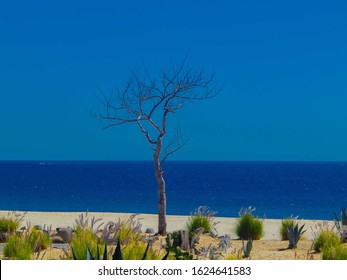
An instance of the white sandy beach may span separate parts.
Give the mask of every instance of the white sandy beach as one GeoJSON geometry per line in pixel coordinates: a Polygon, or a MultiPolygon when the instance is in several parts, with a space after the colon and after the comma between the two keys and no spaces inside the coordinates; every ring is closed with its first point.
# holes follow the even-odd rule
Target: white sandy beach
{"type": "MultiPolygon", "coordinates": [[[[77,219],[81,212],[26,212],[24,221],[22,222],[24,227],[28,222],[32,225],[51,226],[53,230],[58,227],[66,227],[68,226],[73,227],[75,223],[75,219],[77,219]]],[[[281,220],[277,219],[264,219],[264,236],[261,240],[280,240],[279,230],[281,225],[281,220]]],[[[235,234],[232,231],[237,220],[237,218],[222,217],[215,217],[215,221],[218,222],[216,228],[218,232],[218,235],[230,234],[232,238],[237,238],[235,234]]],[[[167,231],[171,232],[175,230],[179,230],[184,228],[189,217],[190,216],[167,215],[167,231]]],[[[89,212],[88,217],[102,218],[104,222],[123,220],[128,219],[131,214],[127,213],[111,213],[89,212]]],[[[157,221],[157,215],[153,214],[139,214],[138,216],[141,220],[143,232],[148,228],[153,228],[155,232],[158,224],[157,221]]],[[[325,222],[321,220],[303,220],[299,219],[298,221],[300,225],[305,224],[306,233],[304,235],[305,239],[312,240],[312,232],[319,223],[325,222]]],[[[9,211],[0,211],[0,217],[6,216],[9,211]]],[[[331,226],[333,225],[333,221],[325,221],[331,226]]]]}

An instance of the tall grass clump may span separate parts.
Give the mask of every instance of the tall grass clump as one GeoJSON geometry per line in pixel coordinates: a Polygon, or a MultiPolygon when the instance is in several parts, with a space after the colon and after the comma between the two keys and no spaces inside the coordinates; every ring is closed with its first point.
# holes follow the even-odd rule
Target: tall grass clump
{"type": "Polygon", "coordinates": [[[33,252],[38,252],[38,251],[47,249],[50,246],[52,242],[48,233],[48,232],[43,231],[36,228],[32,228],[34,229],[29,230],[27,238],[30,244],[33,252]]]}
{"type": "Polygon", "coordinates": [[[109,222],[105,224],[103,229],[100,227],[105,223],[97,224],[101,219],[90,218],[89,220],[88,213],[84,215],[82,213],[76,221],[77,226],[75,227],[70,244],[72,256],[68,254],[68,258],[77,260],[108,259],[121,260],[139,260],[143,259],[152,260],[158,260],[162,258],[160,250],[156,251],[152,248],[151,244],[142,233],[140,219],[136,219],[136,215],[132,215],[126,220],[119,220],[116,222],[109,222]]]}
{"type": "Polygon", "coordinates": [[[6,243],[5,244],[3,251],[4,256],[10,259],[17,260],[31,260],[32,258],[32,245],[28,239],[27,238],[23,238],[21,235],[17,234],[12,234],[14,235],[9,236],[6,243]]]}
{"type": "Polygon", "coordinates": [[[186,229],[188,230],[190,236],[192,236],[197,230],[201,228],[206,232],[211,232],[216,231],[216,224],[217,224],[214,220],[214,218],[215,212],[209,210],[209,208],[205,206],[200,206],[192,213],[191,214],[186,225],[186,229]]]}
{"type": "Polygon", "coordinates": [[[18,231],[8,236],[7,240],[4,246],[4,256],[11,259],[22,260],[29,260],[33,258],[38,258],[41,251],[46,249],[50,246],[51,242],[48,231],[44,231],[37,228],[31,228],[29,224],[27,230],[18,231]]]}
{"type": "Polygon", "coordinates": [[[14,220],[2,217],[1,219],[0,217],[0,232],[3,233],[13,233],[17,231],[19,226],[19,221],[14,220]]]}
{"type": "Polygon", "coordinates": [[[264,234],[263,227],[263,221],[256,217],[254,217],[253,213],[255,210],[255,208],[249,207],[245,209],[241,208],[239,212],[240,217],[237,222],[234,230],[237,235],[240,239],[247,240],[258,240],[262,238],[264,234]]]}
{"type": "Polygon", "coordinates": [[[323,250],[322,260],[347,260],[347,248],[346,244],[340,244],[338,245],[333,246],[329,247],[325,247],[323,250]]]}
{"type": "Polygon", "coordinates": [[[161,255],[158,251],[153,250],[152,246],[148,246],[148,244],[143,241],[139,240],[138,241],[132,240],[130,241],[129,241],[127,245],[123,247],[122,251],[122,255],[124,260],[140,260],[144,257],[144,252],[146,252],[147,247],[146,260],[161,260],[164,254],[161,255]]]}
{"type": "Polygon", "coordinates": [[[334,247],[338,247],[341,243],[339,234],[336,233],[327,229],[322,229],[324,230],[320,231],[314,241],[313,247],[315,252],[322,252],[327,248],[334,247]]]}
{"type": "Polygon", "coordinates": [[[19,214],[14,211],[13,212],[9,212],[6,217],[1,217],[0,220],[0,242],[5,242],[8,236],[17,232],[19,228],[21,222],[23,221],[25,213],[23,214],[19,214]]]}
{"type": "Polygon", "coordinates": [[[145,259],[150,260],[159,260],[164,256],[161,256],[160,252],[156,251],[152,248],[151,244],[142,233],[141,228],[142,225],[139,218],[136,217],[136,215],[132,215],[126,220],[118,220],[118,222],[112,223],[112,227],[109,227],[111,234],[115,240],[119,241],[122,246],[122,258],[125,260],[140,260],[146,255],[145,259]]]}
{"type": "Polygon", "coordinates": [[[87,247],[93,255],[97,255],[98,250],[102,251],[104,247],[102,243],[90,228],[82,228],[78,226],[77,226],[74,233],[70,243],[70,246],[73,252],[75,258],[79,260],[86,260],[87,258],[86,251],[87,253],[87,247]]]}
{"type": "Polygon", "coordinates": [[[103,253],[104,247],[104,239],[97,237],[97,232],[104,223],[96,224],[103,219],[95,219],[95,217],[89,218],[88,213],[84,214],[82,212],[75,221],[76,225],[70,242],[71,254],[67,257],[72,258],[79,260],[87,260],[87,251],[89,250],[91,254],[95,256],[98,254],[103,253]]]}
{"type": "Polygon", "coordinates": [[[140,220],[136,218],[136,215],[131,215],[128,220],[122,221],[124,220],[119,220],[118,222],[113,224],[112,231],[114,232],[114,236],[116,240],[120,240],[123,244],[127,243],[129,241],[137,241],[141,239],[142,237],[141,232],[142,234],[140,220]]]}

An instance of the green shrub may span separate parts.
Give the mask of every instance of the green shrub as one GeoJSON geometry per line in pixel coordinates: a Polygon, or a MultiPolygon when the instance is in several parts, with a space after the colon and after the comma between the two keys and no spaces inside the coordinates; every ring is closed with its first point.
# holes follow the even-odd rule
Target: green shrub
{"type": "Polygon", "coordinates": [[[15,212],[9,212],[6,217],[1,217],[0,220],[0,242],[6,242],[8,236],[14,233],[16,233],[22,220],[23,220],[24,214],[18,214],[15,212]]]}
{"type": "Polygon", "coordinates": [[[7,240],[4,247],[3,253],[5,257],[16,260],[28,260],[32,259],[32,246],[27,238],[23,238],[23,237],[17,234],[12,234],[7,240]]]}
{"type": "Polygon", "coordinates": [[[133,228],[131,222],[132,221],[127,220],[129,221],[121,222],[119,224],[115,234],[116,235],[116,239],[121,241],[122,243],[126,243],[129,239],[129,241],[132,240],[137,241],[141,239],[141,231],[133,228]]]}
{"type": "Polygon", "coordinates": [[[231,253],[227,255],[224,259],[225,260],[242,260],[242,256],[241,258],[240,254],[233,252],[235,253],[231,253]]]}
{"type": "Polygon", "coordinates": [[[200,206],[199,208],[195,210],[195,212],[191,214],[186,225],[186,229],[188,230],[190,236],[192,236],[199,228],[203,228],[205,232],[211,232],[215,230],[216,222],[215,224],[213,215],[214,216],[215,212],[209,210],[208,207],[204,206],[200,206]]]}
{"type": "Polygon", "coordinates": [[[291,223],[292,219],[293,218],[289,218],[282,220],[282,223],[280,229],[281,240],[283,241],[287,241],[288,239],[287,230],[291,223]]]}
{"type": "Polygon", "coordinates": [[[48,234],[40,230],[33,228],[35,229],[30,230],[28,238],[30,244],[33,252],[38,252],[39,250],[43,250],[48,248],[51,244],[52,242],[48,234]]]}
{"type": "Polygon", "coordinates": [[[323,248],[323,252],[322,259],[325,260],[347,260],[347,246],[343,246],[346,244],[344,244],[334,245],[336,246],[325,247],[323,248]]]}
{"type": "Polygon", "coordinates": [[[322,229],[324,230],[321,230],[316,238],[315,238],[313,246],[315,252],[321,252],[326,248],[332,247],[336,247],[341,244],[340,240],[340,236],[336,233],[327,229],[322,229]]]}
{"type": "Polygon", "coordinates": [[[99,252],[103,253],[104,245],[99,240],[92,230],[88,228],[82,228],[79,226],[77,226],[75,231],[73,234],[70,244],[70,246],[74,253],[76,258],[79,260],[86,260],[87,256],[86,253],[88,248],[93,255],[97,255],[98,249],[99,246],[99,252]]]}
{"type": "MultiPolygon", "coordinates": [[[[145,250],[146,252],[147,243],[140,241],[130,240],[127,245],[122,248],[122,256],[124,260],[141,260],[144,255],[145,250]]],[[[157,252],[153,250],[151,246],[149,246],[148,249],[146,256],[146,260],[158,260],[162,259],[163,256],[162,256],[157,252]]]]}
{"type": "Polygon", "coordinates": [[[254,240],[258,240],[262,238],[264,234],[263,231],[263,225],[262,221],[257,218],[253,217],[253,215],[249,213],[246,213],[238,219],[235,229],[235,232],[240,239],[248,240],[250,239],[254,240]]]}
{"type": "Polygon", "coordinates": [[[171,233],[167,234],[166,239],[166,244],[170,247],[180,247],[182,244],[182,238],[181,231],[174,231],[171,233]]]}
{"type": "Polygon", "coordinates": [[[170,250],[171,253],[168,258],[170,260],[192,260],[193,258],[193,254],[191,254],[191,253],[181,249],[180,247],[172,247],[170,250]]]}
{"type": "Polygon", "coordinates": [[[6,218],[2,217],[1,219],[0,217],[0,233],[14,233],[18,230],[20,222],[11,218],[6,218]]]}
{"type": "Polygon", "coordinates": [[[99,239],[105,240],[109,243],[115,244],[119,239],[122,245],[126,245],[129,240],[143,240],[144,238],[142,234],[141,227],[142,225],[140,221],[141,219],[136,217],[138,215],[133,214],[126,220],[122,220],[120,219],[116,222],[109,222],[104,225],[104,229],[101,231],[101,235],[97,235],[101,238],[99,239]]]}
{"type": "Polygon", "coordinates": [[[210,232],[212,229],[210,222],[207,217],[203,216],[193,216],[191,217],[190,217],[188,222],[186,226],[188,231],[191,233],[195,232],[198,228],[203,228],[205,232],[210,232]]]}
{"type": "Polygon", "coordinates": [[[141,234],[141,226],[140,219],[136,219],[136,215],[132,215],[125,221],[119,219],[117,222],[111,222],[98,224],[101,219],[92,218],[88,217],[88,213],[79,215],[79,218],[75,220],[76,222],[75,231],[73,232],[70,244],[71,250],[71,254],[67,253],[68,259],[81,260],[106,260],[110,259],[117,260],[142,260],[140,259],[152,260],[167,259],[168,254],[162,254],[161,250],[157,251],[154,251],[151,245],[151,241],[147,241],[145,236],[141,234]],[[104,226],[103,231],[101,228],[102,224],[104,226]],[[118,244],[115,246],[111,244],[118,244]],[[164,257],[160,255],[165,255],[164,257]]]}

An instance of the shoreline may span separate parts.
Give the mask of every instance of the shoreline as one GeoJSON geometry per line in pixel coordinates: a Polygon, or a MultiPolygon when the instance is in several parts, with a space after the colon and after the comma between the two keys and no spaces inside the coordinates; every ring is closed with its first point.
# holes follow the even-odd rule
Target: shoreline
{"type": "MultiPolygon", "coordinates": [[[[25,213],[24,219],[21,226],[26,226],[28,222],[32,226],[36,225],[47,226],[52,226],[52,230],[58,227],[73,227],[79,215],[87,212],[57,212],[15,211],[15,212],[20,214],[25,213]]],[[[233,228],[237,221],[238,217],[214,217],[214,221],[217,222],[216,228],[219,236],[227,234],[231,236],[232,239],[237,239],[237,236],[233,232],[233,228]]],[[[264,235],[262,240],[281,240],[279,231],[281,226],[282,220],[280,219],[264,219],[263,223],[264,227],[264,235]]],[[[313,240],[313,234],[319,224],[327,223],[330,227],[334,225],[334,221],[322,220],[314,220],[298,219],[298,223],[301,225],[305,224],[305,229],[307,230],[304,235],[304,239],[313,240]]],[[[90,218],[94,217],[103,219],[100,222],[118,221],[120,219],[125,220],[135,213],[121,213],[99,212],[88,212],[88,217],[90,218]]],[[[178,215],[167,215],[167,231],[170,232],[177,230],[184,229],[189,217],[190,216],[178,215]]],[[[137,214],[137,218],[139,218],[142,225],[142,231],[144,231],[148,228],[152,228],[156,232],[158,223],[156,214],[137,214]]],[[[0,210],[0,217],[6,217],[6,214],[13,211],[0,210]]]]}

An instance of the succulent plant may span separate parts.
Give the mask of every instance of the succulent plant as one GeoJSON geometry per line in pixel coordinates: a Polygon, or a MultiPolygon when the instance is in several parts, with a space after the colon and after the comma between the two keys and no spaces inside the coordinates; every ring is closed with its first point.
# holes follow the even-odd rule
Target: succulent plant
{"type": "Polygon", "coordinates": [[[289,242],[288,248],[291,249],[292,249],[298,246],[297,245],[301,237],[306,231],[307,230],[303,230],[303,229],[305,225],[302,225],[299,229],[299,226],[297,222],[294,226],[294,222],[293,220],[287,228],[287,235],[289,242]]]}
{"type": "Polygon", "coordinates": [[[334,217],[334,222],[337,229],[337,230],[341,230],[343,226],[347,226],[347,215],[346,208],[343,208],[341,212],[341,216],[339,220],[337,213],[336,215],[336,213],[334,213],[335,219],[334,217]]]}
{"type": "MultiPolygon", "coordinates": [[[[86,260],[108,260],[108,252],[107,245],[105,242],[104,253],[103,251],[103,256],[101,257],[99,249],[99,247],[98,247],[96,256],[93,256],[88,246],[87,248],[86,255],[86,260]]],[[[117,245],[114,252],[112,256],[112,260],[123,260],[122,252],[120,242],[118,239],[117,245]]],[[[146,260],[148,251],[150,246],[150,242],[148,242],[147,245],[146,249],[143,255],[142,260],[146,260]]],[[[163,256],[162,260],[167,260],[169,254],[169,250],[164,257],[163,256]]],[[[73,248],[72,251],[73,259],[76,260],[78,259],[75,254],[73,248]]]]}
{"type": "Polygon", "coordinates": [[[242,240],[242,244],[243,254],[245,258],[246,258],[250,257],[250,253],[251,253],[253,247],[253,243],[252,239],[249,239],[246,244],[244,244],[244,240],[242,240]]]}
{"type": "Polygon", "coordinates": [[[340,220],[335,212],[334,214],[335,218],[334,219],[335,226],[338,231],[340,232],[341,240],[343,242],[347,242],[347,213],[346,208],[342,208],[340,220]]]}

